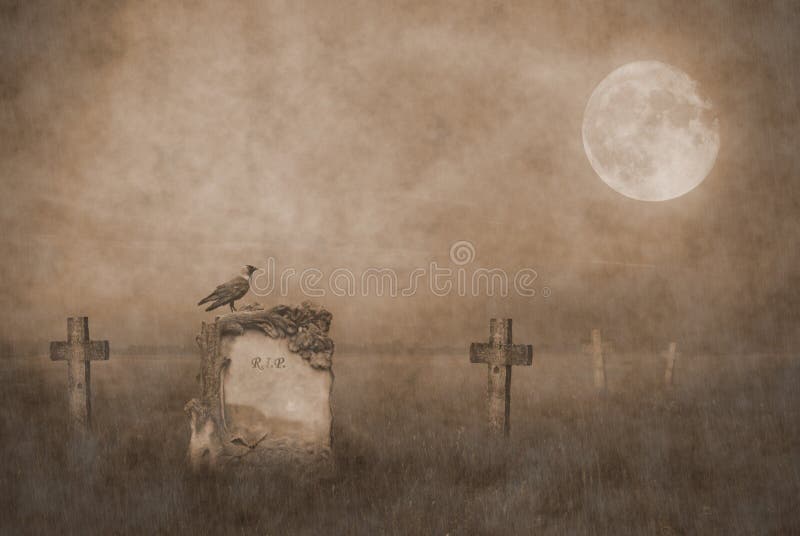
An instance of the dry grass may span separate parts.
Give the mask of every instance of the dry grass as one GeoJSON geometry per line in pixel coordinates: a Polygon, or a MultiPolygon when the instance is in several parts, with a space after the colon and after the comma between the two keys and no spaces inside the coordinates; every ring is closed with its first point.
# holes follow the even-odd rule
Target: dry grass
{"type": "Polygon", "coordinates": [[[592,395],[589,359],[579,354],[536,356],[534,367],[514,369],[513,436],[508,443],[495,444],[482,434],[484,366],[468,364],[466,355],[456,357],[393,359],[335,355],[335,447],[337,470],[331,478],[312,484],[295,481],[287,474],[198,477],[187,474],[184,461],[189,429],[181,406],[195,394],[195,360],[119,357],[93,366],[96,441],[93,467],[82,476],[66,470],[64,365],[41,359],[11,359],[0,362],[1,396],[0,527],[3,533],[144,534],[616,534],[800,534],[800,389],[800,362],[777,356],[683,357],[675,370],[680,385],[668,394],[659,385],[663,365],[655,356],[613,356],[607,365],[611,395],[601,399],[592,395]]]}

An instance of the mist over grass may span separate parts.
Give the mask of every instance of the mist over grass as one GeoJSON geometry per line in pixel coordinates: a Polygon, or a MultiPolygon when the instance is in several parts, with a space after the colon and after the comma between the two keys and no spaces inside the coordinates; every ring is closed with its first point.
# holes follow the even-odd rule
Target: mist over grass
{"type": "Polygon", "coordinates": [[[777,355],[680,356],[676,368],[677,387],[669,393],[662,388],[663,361],[657,356],[625,354],[608,357],[609,396],[593,395],[589,357],[577,353],[536,355],[533,367],[513,368],[512,436],[508,442],[495,442],[483,434],[486,366],[468,364],[467,356],[386,358],[334,355],[334,441],[335,471],[320,481],[304,481],[281,469],[261,474],[191,475],[184,460],[190,432],[182,405],[196,394],[196,358],[113,357],[109,362],[92,364],[95,435],[93,465],[82,474],[71,473],[67,464],[65,366],[42,358],[4,360],[0,375],[0,532],[8,534],[557,534],[787,534],[800,532],[800,514],[796,507],[800,483],[800,361],[777,355]]]}

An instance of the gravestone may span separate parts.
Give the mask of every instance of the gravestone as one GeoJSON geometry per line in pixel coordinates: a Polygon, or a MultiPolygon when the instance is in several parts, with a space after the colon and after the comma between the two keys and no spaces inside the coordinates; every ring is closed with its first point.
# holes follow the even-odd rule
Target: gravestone
{"type": "Polygon", "coordinates": [[[676,348],[676,342],[670,342],[668,348],[662,355],[666,359],[666,364],[664,380],[666,387],[671,388],[673,385],[674,366],[677,355],[676,348]]]}
{"type": "Polygon", "coordinates": [[[512,319],[490,319],[490,337],[488,343],[472,343],[470,347],[470,362],[475,363],[484,363],[488,365],[487,402],[489,429],[494,433],[508,436],[510,432],[511,386],[512,365],[528,366],[532,364],[533,349],[531,345],[513,345],[512,319]]]}
{"type": "Polygon", "coordinates": [[[193,468],[228,466],[232,464],[250,466],[292,466],[308,468],[327,464],[330,458],[332,417],[331,396],[333,381],[331,362],[334,346],[328,335],[332,315],[325,310],[304,303],[301,307],[278,306],[267,311],[255,306],[217,317],[212,324],[204,323],[198,341],[202,352],[200,378],[201,396],[186,405],[191,427],[189,457],[193,468]]]}
{"type": "Polygon", "coordinates": [[[109,359],[109,341],[91,341],[89,335],[88,317],[72,317],[67,319],[67,341],[55,341],[50,343],[50,359],[54,361],[67,361],[68,414],[73,434],[83,436],[91,432],[91,361],[96,360],[100,361],[109,359]]]}
{"type": "Polygon", "coordinates": [[[597,391],[601,393],[605,393],[607,388],[606,380],[605,359],[605,355],[611,351],[611,344],[607,342],[602,342],[601,333],[599,329],[591,329],[591,338],[589,344],[584,345],[584,352],[590,354],[592,359],[594,386],[597,391]]]}

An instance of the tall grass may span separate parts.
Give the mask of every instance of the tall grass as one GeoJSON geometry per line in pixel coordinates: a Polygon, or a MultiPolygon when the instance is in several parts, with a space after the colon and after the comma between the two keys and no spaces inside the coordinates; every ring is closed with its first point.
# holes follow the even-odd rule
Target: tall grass
{"type": "Polygon", "coordinates": [[[182,405],[197,392],[195,359],[117,357],[93,365],[95,435],[88,466],[73,472],[68,461],[64,365],[40,358],[0,360],[0,529],[7,534],[766,534],[800,534],[800,362],[780,356],[682,356],[676,367],[677,387],[668,393],[659,385],[664,365],[653,356],[615,355],[608,360],[609,396],[593,395],[589,359],[577,353],[536,356],[533,367],[513,369],[512,437],[499,442],[483,434],[486,366],[469,364],[467,357],[396,358],[335,356],[335,472],[321,481],[301,481],[280,470],[257,474],[191,475],[184,460],[189,433],[182,405]]]}

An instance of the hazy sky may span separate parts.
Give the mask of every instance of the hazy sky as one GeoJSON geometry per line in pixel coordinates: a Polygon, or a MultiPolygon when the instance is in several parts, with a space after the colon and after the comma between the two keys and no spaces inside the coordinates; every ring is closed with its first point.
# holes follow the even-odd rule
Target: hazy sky
{"type": "MultiPolygon", "coordinates": [[[[622,340],[655,343],[674,337],[712,346],[782,344],[795,330],[799,305],[798,228],[799,6],[796,2],[463,2],[163,2],[109,2],[5,1],[0,10],[0,176],[3,180],[0,301],[4,339],[44,341],[63,337],[67,315],[88,314],[93,336],[121,344],[168,344],[189,341],[207,315],[193,304],[246,263],[263,265],[271,255],[281,269],[389,267],[406,272],[434,261],[446,264],[451,243],[469,239],[478,251],[473,267],[534,268],[553,296],[499,299],[457,297],[363,298],[326,296],[315,300],[333,311],[335,340],[377,342],[406,338],[424,344],[458,345],[486,337],[490,315],[512,315],[520,342],[568,345],[595,324],[622,340]],[[721,146],[716,165],[704,184],[684,197],[664,203],[637,202],[614,192],[597,177],[585,156],[580,135],[583,112],[592,89],[611,71],[627,62],[650,59],[670,63],[696,79],[719,117],[721,146]]],[[[298,293],[260,299],[266,305],[302,300],[298,293]]]]}

